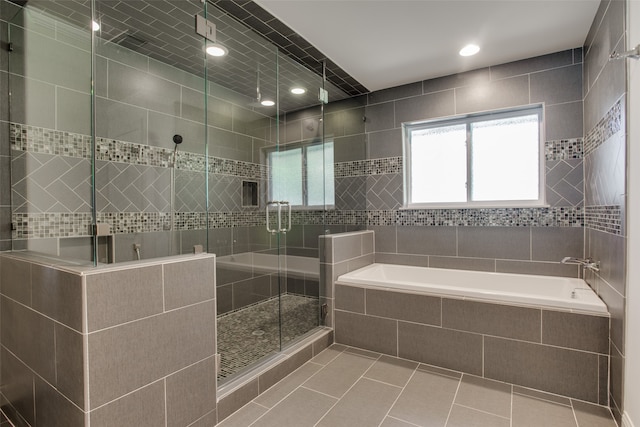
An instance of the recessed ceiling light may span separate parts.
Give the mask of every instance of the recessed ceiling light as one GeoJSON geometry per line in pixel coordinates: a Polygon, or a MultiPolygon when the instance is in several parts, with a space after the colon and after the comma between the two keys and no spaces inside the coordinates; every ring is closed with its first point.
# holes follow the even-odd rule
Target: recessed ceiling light
{"type": "Polygon", "coordinates": [[[275,102],[271,100],[267,99],[266,99],[262,101],[261,100],[261,105],[265,106],[270,107],[275,105],[275,102]]]}
{"type": "Polygon", "coordinates": [[[99,31],[100,27],[100,24],[98,22],[94,21],[92,21],[92,31],[97,32],[95,31],[99,31]]]}
{"type": "Polygon", "coordinates": [[[290,90],[292,94],[300,95],[306,93],[306,89],[305,89],[301,87],[294,87],[290,90]]]}
{"type": "Polygon", "coordinates": [[[225,47],[219,44],[210,44],[206,49],[206,53],[212,56],[219,57],[224,56],[228,53],[228,49],[225,47]]]}
{"type": "Polygon", "coordinates": [[[470,56],[474,55],[478,53],[480,49],[478,45],[472,44],[468,44],[459,51],[459,55],[464,56],[470,56]]]}

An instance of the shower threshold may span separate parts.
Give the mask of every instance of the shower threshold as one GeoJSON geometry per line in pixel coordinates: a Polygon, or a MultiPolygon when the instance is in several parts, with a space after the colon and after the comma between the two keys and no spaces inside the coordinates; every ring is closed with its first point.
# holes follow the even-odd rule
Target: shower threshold
{"type": "Polygon", "coordinates": [[[280,351],[280,332],[282,336],[282,348],[318,326],[318,299],[289,294],[285,294],[236,311],[224,314],[218,317],[217,321],[218,339],[218,351],[221,356],[221,364],[218,376],[218,383],[223,384],[247,369],[258,363],[267,356],[280,351]],[[278,321],[281,310],[282,324],[278,321]],[[280,311],[278,307],[279,299],[281,304],[280,311]]]}

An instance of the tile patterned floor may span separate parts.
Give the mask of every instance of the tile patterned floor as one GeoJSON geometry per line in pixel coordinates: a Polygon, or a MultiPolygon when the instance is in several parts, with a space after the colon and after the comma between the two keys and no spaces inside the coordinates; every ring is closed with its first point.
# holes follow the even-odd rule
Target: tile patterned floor
{"type": "Polygon", "coordinates": [[[330,427],[353,426],[409,427],[414,426],[437,427],[616,427],[609,409],[579,401],[507,384],[366,351],[334,344],[297,370],[222,422],[219,427],[274,426],[282,427],[325,426],[330,427]]]}
{"type": "Polygon", "coordinates": [[[281,310],[278,309],[279,299],[274,298],[218,317],[218,350],[221,355],[221,369],[218,377],[219,383],[232,377],[246,368],[260,360],[265,356],[280,351],[280,331],[282,331],[282,346],[299,337],[318,326],[319,299],[287,294],[280,297],[281,310]],[[280,322],[280,313],[283,322],[280,322]]]}

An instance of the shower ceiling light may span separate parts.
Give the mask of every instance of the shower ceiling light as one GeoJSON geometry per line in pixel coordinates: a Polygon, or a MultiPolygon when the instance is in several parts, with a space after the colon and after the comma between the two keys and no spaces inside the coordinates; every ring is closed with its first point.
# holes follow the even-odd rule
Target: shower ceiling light
{"type": "Polygon", "coordinates": [[[94,31],[95,32],[100,30],[100,24],[98,22],[94,21],[92,21],[92,31],[94,31]]]}
{"type": "Polygon", "coordinates": [[[478,53],[480,49],[478,45],[472,44],[468,44],[459,51],[459,55],[464,56],[470,56],[474,55],[478,53]]]}
{"type": "Polygon", "coordinates": [[[305,89],[301,87],[294,87],[290,90],[292,94],[300,95],[306,93],[306,89],[305,89]]]}
{"type": "Polygon", "coordinates": [[[206,49],[206,53],[212,56],[219,57],[220,57],[224,56],[228,54],[228,49],[225,47],[221,45],[216,43],[217,44],[210,44],[206,49]]]}
{"type": "Polygon", "coordinates": [[[267,99],[265,99],[261,101],[261,105],[268,107],[274,106],[275,104],[275,102],[271,100],[267,99]]]}

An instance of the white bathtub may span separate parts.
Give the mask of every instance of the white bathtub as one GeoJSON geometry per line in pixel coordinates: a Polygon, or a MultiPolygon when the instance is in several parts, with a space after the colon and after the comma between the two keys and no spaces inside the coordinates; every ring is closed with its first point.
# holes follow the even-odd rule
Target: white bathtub
{"type": "Polygon", "coordinates": [[[398,290],[403,292],[427,294],[491,302],[558,309],[579,312],[585,312],[608,316],[607,307],[586,283],[581,279],[545,276],[468,271],[385,264],[375,263],[338,277],[337,284],[398,290]]]}

